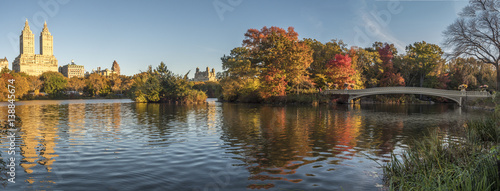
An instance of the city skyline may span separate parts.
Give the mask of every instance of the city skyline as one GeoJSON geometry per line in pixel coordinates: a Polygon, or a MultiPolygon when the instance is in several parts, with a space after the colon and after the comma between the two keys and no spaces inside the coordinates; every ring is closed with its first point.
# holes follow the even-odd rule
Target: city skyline
{"type": "MultiPolygon", "coordinates": [[[[76,64],[84,65],[87,71],[99,67],[108,67],[115,59],[121,66],[123,75],[131,75],[146,70],[148,65],[156,66],[163,61],[174,73],[183,75],[190,70],[190,79],[194,76],[196,67],[204,68],[209,67],[218,72],[222,70],[220,58],[234,47],[241,46],[245,31],[251,28],[259,29],[265,26],[277,26],[283,28],[291,26],[299,33],[299,39],[312,38],[324,42],[334,39],[342,40],[349,46],[369,47],[375,41],[394,43],[400,53],[405,52],[404,47],[412,43],[422,41],[442,45],[442,31],[457,18],[457,14],[469,1],[318,1],[313,4],[297,1],[288,2],[282,1],[265,2],[261,1],[225,1],[221,0],[209,1],[166,2],[156,1],[141,2],[137,1],[108,1],[104,2],[92,1],[48,0],[44,1],[1,1],[0,6],[9,8],[0,14],[0,22],[4,29],[0,33],[0,57],[7,57],[10,69],[15,57],[19,55],[19,36],[25,20],[29,20],[33,33],[39,34],[46,20],[54,39],[54,54],[59,60],[60,67],[75,59],[76,64]]],[[[37,45],[35,52],[41,51],[37,45]]],[[[36,35],[35,42],[40,41],[36,35]]]]}

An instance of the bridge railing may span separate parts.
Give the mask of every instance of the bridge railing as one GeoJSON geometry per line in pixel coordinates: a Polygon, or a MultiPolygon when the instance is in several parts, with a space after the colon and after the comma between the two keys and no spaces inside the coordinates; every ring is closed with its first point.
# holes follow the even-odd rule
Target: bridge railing
{"type": "Polygon", "coordinates": [[[378,94],[385,94],[383,93],[392,94],[400,94],[398,93],[405,94],[424,94],[441,95],[445,96],[474,97],[489,97],[492,95],[488,92],[472,91],[466,91],[448,90],[428,88],[416,87],[376,87],[378,88],[373,88],[353,90],[326,90],[321,93],[326,94],[347,94],[351,95],[378,94]]]}

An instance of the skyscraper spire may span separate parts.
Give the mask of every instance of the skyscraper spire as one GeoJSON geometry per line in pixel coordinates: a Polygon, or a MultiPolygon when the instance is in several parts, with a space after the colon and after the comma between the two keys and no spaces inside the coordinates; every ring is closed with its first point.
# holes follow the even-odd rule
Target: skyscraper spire
{"type": "Polygon", "coordinates": [[[47,24],[45,20],[44,26],[42,30],[42,32],[49,32],[50,35],[50,32],[48,30],[47,24]]]}
{"type": "Polygon", "coordinates": [[[20,40],[20,52],[21,54],[34,55],[35,53],[34,40],[34,36],[29,26],[28,20],[26,19],[24,28],[21,33],[20,40]]]}
{"type": "Polygon", "coordinates": [[[25,25],[23,30],[26,31],[30,31],[31,32],[28,22],[28,20],[26,17],[25,25]]]}
{"type": "Polygon", "coordinates": [[[40,34],[40,54],[45,55],[53,55],[53,38],[51,34],[48,29],[46,22],[45,22],[41,33],[40,34]]]}

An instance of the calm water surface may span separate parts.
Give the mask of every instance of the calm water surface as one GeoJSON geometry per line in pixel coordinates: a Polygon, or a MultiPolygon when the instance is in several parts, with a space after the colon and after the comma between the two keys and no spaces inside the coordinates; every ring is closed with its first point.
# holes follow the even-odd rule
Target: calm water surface
{"type": "MultiPolygon", "coordinates": [[[[69,191],[112,190],[281,190],[380,190],[383,183],[380,165],[389,161],[391,152],[400,153],[412,139],[421,139],[430,131],[436,130],[445,138],[455,138],[461,133],[456,127],[462,126],[465,120],[480,117],[483,113],[476,111],[466,111],[454,105],[343,105],[314,107],[310,106],[275,106],[221,103],[209,99],[206,105],[193,106],[135,103],[129,100],[99,100],[33,101],[17,102],[16,113],[22,120],[16,143],[16,155],[7,155],[9,140],[6,134],[0,135],[0,148],[4,161],[13,156],[17,158],[15,184],[3,181],[5,186],[0,186],[0,190],[65,190],[69,191]]],[[[7,113],[6,103],[1,103],[0,110],[5,122],[7,113]]],[[[3,170],[0,177],[5,178],[7,173],[3,170]]]]}

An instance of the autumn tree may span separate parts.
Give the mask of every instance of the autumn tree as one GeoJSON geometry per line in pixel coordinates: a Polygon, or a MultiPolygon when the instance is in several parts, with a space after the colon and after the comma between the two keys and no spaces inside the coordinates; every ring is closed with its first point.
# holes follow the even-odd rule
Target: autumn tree
{"type": "Polygon", "coordinates": [[[500,91],[500,69],[499,65],[500,59],[500,1],[496,0],[470,0],[469,5],[463,8],[459,18],[444,31],[444,35],[446,36],[445,43],[448,47],[453,47],[453,54],[457,57],[459,56],[474,57],[486,64],[490,64],[496,67],[496,82],[497,80],[496,89],[500,91]]]}
{"type": "Polygon", "coordinates": [[[2,101],[7,100],[9,94],[8,89],[8,85],[11,84],[8,80],[13,79],[15,78],[9,73],[3,73],[3,71],[0,75],[0,100],[2,101]]]}
{"type": "Polygon", "coordinates": [[[338,54],[345,53],[347,52],[347,45],[341,40],[333,39],[330,41],[323,44],[315,39],[304,39],[304,41],[310,48],[313,52],[312,55],[313,61],[310,66],[309,70],[311,74],[319,74],[323,73],[326,68],[326,64],[333,58],[338,54]]]}
{"type": "Polygon", "coordinates": [[[378,41],[377,41],[373,43],[371,48],[374,50],[378,51],[380,49],[387,48],[386,46],[389,46],[389,50],[392,54],[393,58],[394,57],[398,55],[398,53],[397,49],[394,44],[383,43],[378,41]]]}
{"type": "Polygon", "coordinates": [[[61,95],[62,91],[66,89],[67,82],[67,78],[62,75],[62,74],[58,72],[54,72],[50,71],[51,72],[45,72],[41,75],[41,79],[43,82],[43,91],[47,93],[51,96],[56,96],[61,95]]]}
{"type": "Polygon", "coordinates": [[[40,78],[41,77],[35,76],[29,76],[27,79],[29,83],[29,87],[30,91],[34,91],[32,92],[36,95],[38,94],[40,89],[42,88],[43,82],[40,78]]]}
{"type": "MultiPolygon", "coordinates": [[[[301,80],[306,72],[306,70],[312,62],[312,52],[309,46],[305,42],[298,40],[298,33],[295,32],[293,27],[289,27],[287,31],[278,27],[270,27],[272,28],[263,27],[260,31],[256,29],[249,29],[245,35],[245,39],[243,42],[244,47],[249,49],[251,58],[251,62],[265,70],[269,69],[268,71],[278,70],[282,71],[286,83],[292,86],[296,86],[299,85],[301,80]]],[[[282,82],[276,81],[277,85],[282,82]]]]}
{"type": "Polygon", "coordinates": [[[351,63],[351,58],[347,55],[337,54],[334,59],[331,60],[327,63],[326,68],[326,72],[330,82],[333,84],[337,84],[340,88],[341,87],[345,84],[352,84],[355,82],[353,81],[352,76],[357,72],[352,68],[351,63]]]}
{"type": "Polygon", "coordinates": [[[15,80],[14,85],[15,83],[16,90],[15,94],[17,99],[18,97],[19,99],[23,98],[26,94],[27,96],[29,89],[30,91],[29,85],[30,87],[28,80],[28,75],[27,75],[24,73],[12,73],[12,75],[15,80]]]}
{"type": "Polygon", "coordinates": [[[468,58],[460,58],[460,57],[451,60],[448,64],[447,70],[450,75],[450,79],[449,86],[454,89],[457,89],[460,84],[467,84],[469,87],[469,89],[475,89],[482,85],[488,85],[493,87],[496,81],[495,76],[495,68],[491,65],[485,65],[480,61],[472,57],[468,58]]]}
{"type": "Polygon", "coordinates": [[[328,79],[326,76],[326,66],[328,62],[338,54],[347,52],[347,45],[341,40],[333,39],[329,42],[323,43],[314,39],[304,39],[303,41],[308,45],[313,52],[312,57],[313,61],[308,69],[308,71],[312,79],[311,80],[307,79],[303,79],[303,82],[307,82],[309,81],[314,82],[314,85],[318,88],[325,89],[328,85],[328,79]]]}
{"type": "Polygon", "coordinates": [[[89,95],[94,96],[101,95],[105,95],[109,93],[110,92],[109,79],[99,74],[95,73],[89,75],[87,80],[86,83],[86,89],[89,94],[89,95]]]}
{"type": "Polygon", "coordinates": [[[394,68],[392,60],[394,56],[393,51],[392,53],[393,50],[389,44],[385,43],[383,47],[377,47],[379,55],[382,62],[382,67],[383,73],[381,73],[380,81],[379,82],[379,86],[383,87],[392,86],[403,86],[405,85],[404,78],[400,75],[402,74],[397,73],[396,69],[394,68]]]}
{"type": "Polygon", "coordinates": [[[9,93],[8,91],[7,84],[6,85],[4,78],[2,77],[4,76],[0,77],[0,101],[4,101],[7,100],[8,97],[7,97],[9,93]]]}
{"type": "Polygon", "coordinates": [[[122,81],[120,85],[120,93],[125,93],[129,92],[133,83],[132,78],[130,76],[120,75],[121,81],[122,81]]]}
{"type": "Polygon", "coordinates": [[[118,75],[114,74],[111,76],[113,76],[110,81],[110,83],[111,89],[113,93],[121,93],[122,91],[121,86],[122,88],[122,77],[121,79],[119,75],[118,75]]]}
{"type": "Polygon", "coordinates": [[[4,67],[0,70],[0,74],[9,73],[11,73],[11,70],[6,67],[4,67]]]}
{"type": "Polygon", "coordinates": [[[286,87],[286,77],[283,71],[272,67],[270,68],[266,68],[266,69],[261,76],[261,83],[262,85],[261,94],[263,98],[268,98],[272,96],[284,96],[287,94],[285,93],[286,87]]]}
{"type": "Polygon", "coordinates": [[[68,80],[67,89],[71,91],[75,91],[79,92],[83,91],[86,85],[86,82],[84,78],[73,77],[68,80]]]}

